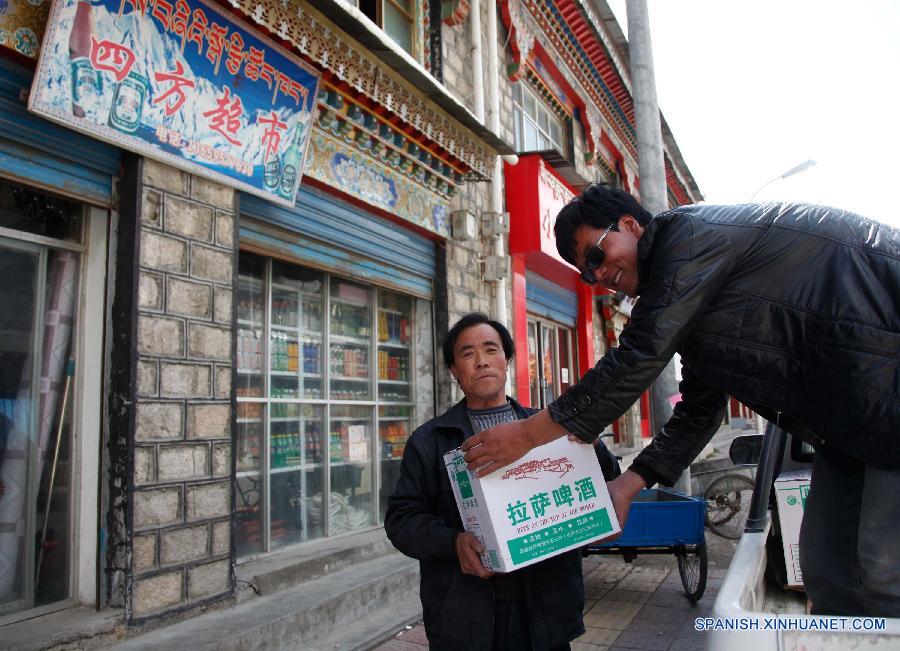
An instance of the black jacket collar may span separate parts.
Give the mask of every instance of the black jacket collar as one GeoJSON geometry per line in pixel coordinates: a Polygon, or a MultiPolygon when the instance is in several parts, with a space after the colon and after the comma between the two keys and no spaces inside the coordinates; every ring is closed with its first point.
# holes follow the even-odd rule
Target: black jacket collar
{"type": "MultiPolygon", "coordinates": [[[[444,429],[451,429],[462,430],[465,439],[474,434],[467,410],[465,397],[441,415],[436,418],[434,422],[435,428],[444,429]]],[[[522,406],[514,399],[508,396],[507,399],[512,406],[517,416],[521,419],[527,418],[528,416],[536,411],[522,406]]]]}

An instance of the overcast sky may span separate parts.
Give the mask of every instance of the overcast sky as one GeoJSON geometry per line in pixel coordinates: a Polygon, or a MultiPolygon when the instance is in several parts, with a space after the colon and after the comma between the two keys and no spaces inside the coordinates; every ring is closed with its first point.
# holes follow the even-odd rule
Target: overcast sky
{"type": "MultiPolygon", "coordinates": [[[[648,0],[659,104],[688,166],[708,203],[746,202],[761,185],[807,159],[817,160],[817,165],[797,175],[770,183],[755,199],[805,201],[842,207],[900,227],[900,0],[648,0]]],[[[608,0],[626,34],[625,0],[608,0]]]]}

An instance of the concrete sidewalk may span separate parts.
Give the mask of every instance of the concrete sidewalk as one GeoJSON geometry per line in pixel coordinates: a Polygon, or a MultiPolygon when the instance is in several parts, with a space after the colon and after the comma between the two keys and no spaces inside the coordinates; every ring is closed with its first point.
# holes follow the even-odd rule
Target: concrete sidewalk
{"type": "MultiPolygon", "coordinates": [[[[592,556],[585,558],[583,567],[586,593],[585,616],[586,633],[571,643],[572,651],[613,651],[628,649],[651,651],[691,651],[705,649],[705,634],[694,630],[694,619],[710,616],[712,606],[737,542],[723,539],[707,531],[709,562],[707,589],[698,603],[691,603],[685,596],[674,556],[640,556],[630,564],[617,557],[605,556],[592,556]]],[[[375,648],[379,651],[422,651],[428,648],[424,628],[420,623],[375,648]]]]}

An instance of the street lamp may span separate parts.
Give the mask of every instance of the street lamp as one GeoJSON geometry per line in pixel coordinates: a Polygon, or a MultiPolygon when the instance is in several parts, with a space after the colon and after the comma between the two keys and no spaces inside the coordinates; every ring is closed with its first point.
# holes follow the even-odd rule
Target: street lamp
{"type": "Polygon", "coordinates": [[[750,202],[766,187],[777,180],[784,179],[803,172],[818,164],[815,160],[809,159],[791,168],[780,175],[769,180],[757,189],[750,198],[750,202]]]}

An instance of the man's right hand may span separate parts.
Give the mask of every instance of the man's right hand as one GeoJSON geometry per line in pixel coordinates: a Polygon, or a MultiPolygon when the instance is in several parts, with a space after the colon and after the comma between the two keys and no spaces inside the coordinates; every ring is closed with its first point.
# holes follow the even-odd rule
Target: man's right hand
{"type": "Polygon", "coordinates": [[[523,420],[502,423],[468,438],[461,446],[468,468],[480,478],[516,461],[535,447],[545,444],[566,434],[565,428],[552,420],[547,410],[544,409],[523,420]]]}
{"type": "Polygon", "coordinates": [[[635,497],[640,490],[646,487],[646,483],[642,477],[630,469],[624,471],[619,477],[607,483],[607,488],[618,519],[620,528],[624,530],[625,525],[633,498],[635,497]]]}
{"type": "Polygon", "coordinates": [[[469,532],[462,532],[457,534],[454,541],[454,545],[461,569],[463,573],[475,576],[482,579],[486,579],[496,573],[485,569],[480,560],[479,554],[484,551],[483,546],[473,534],[469,532]]]}

